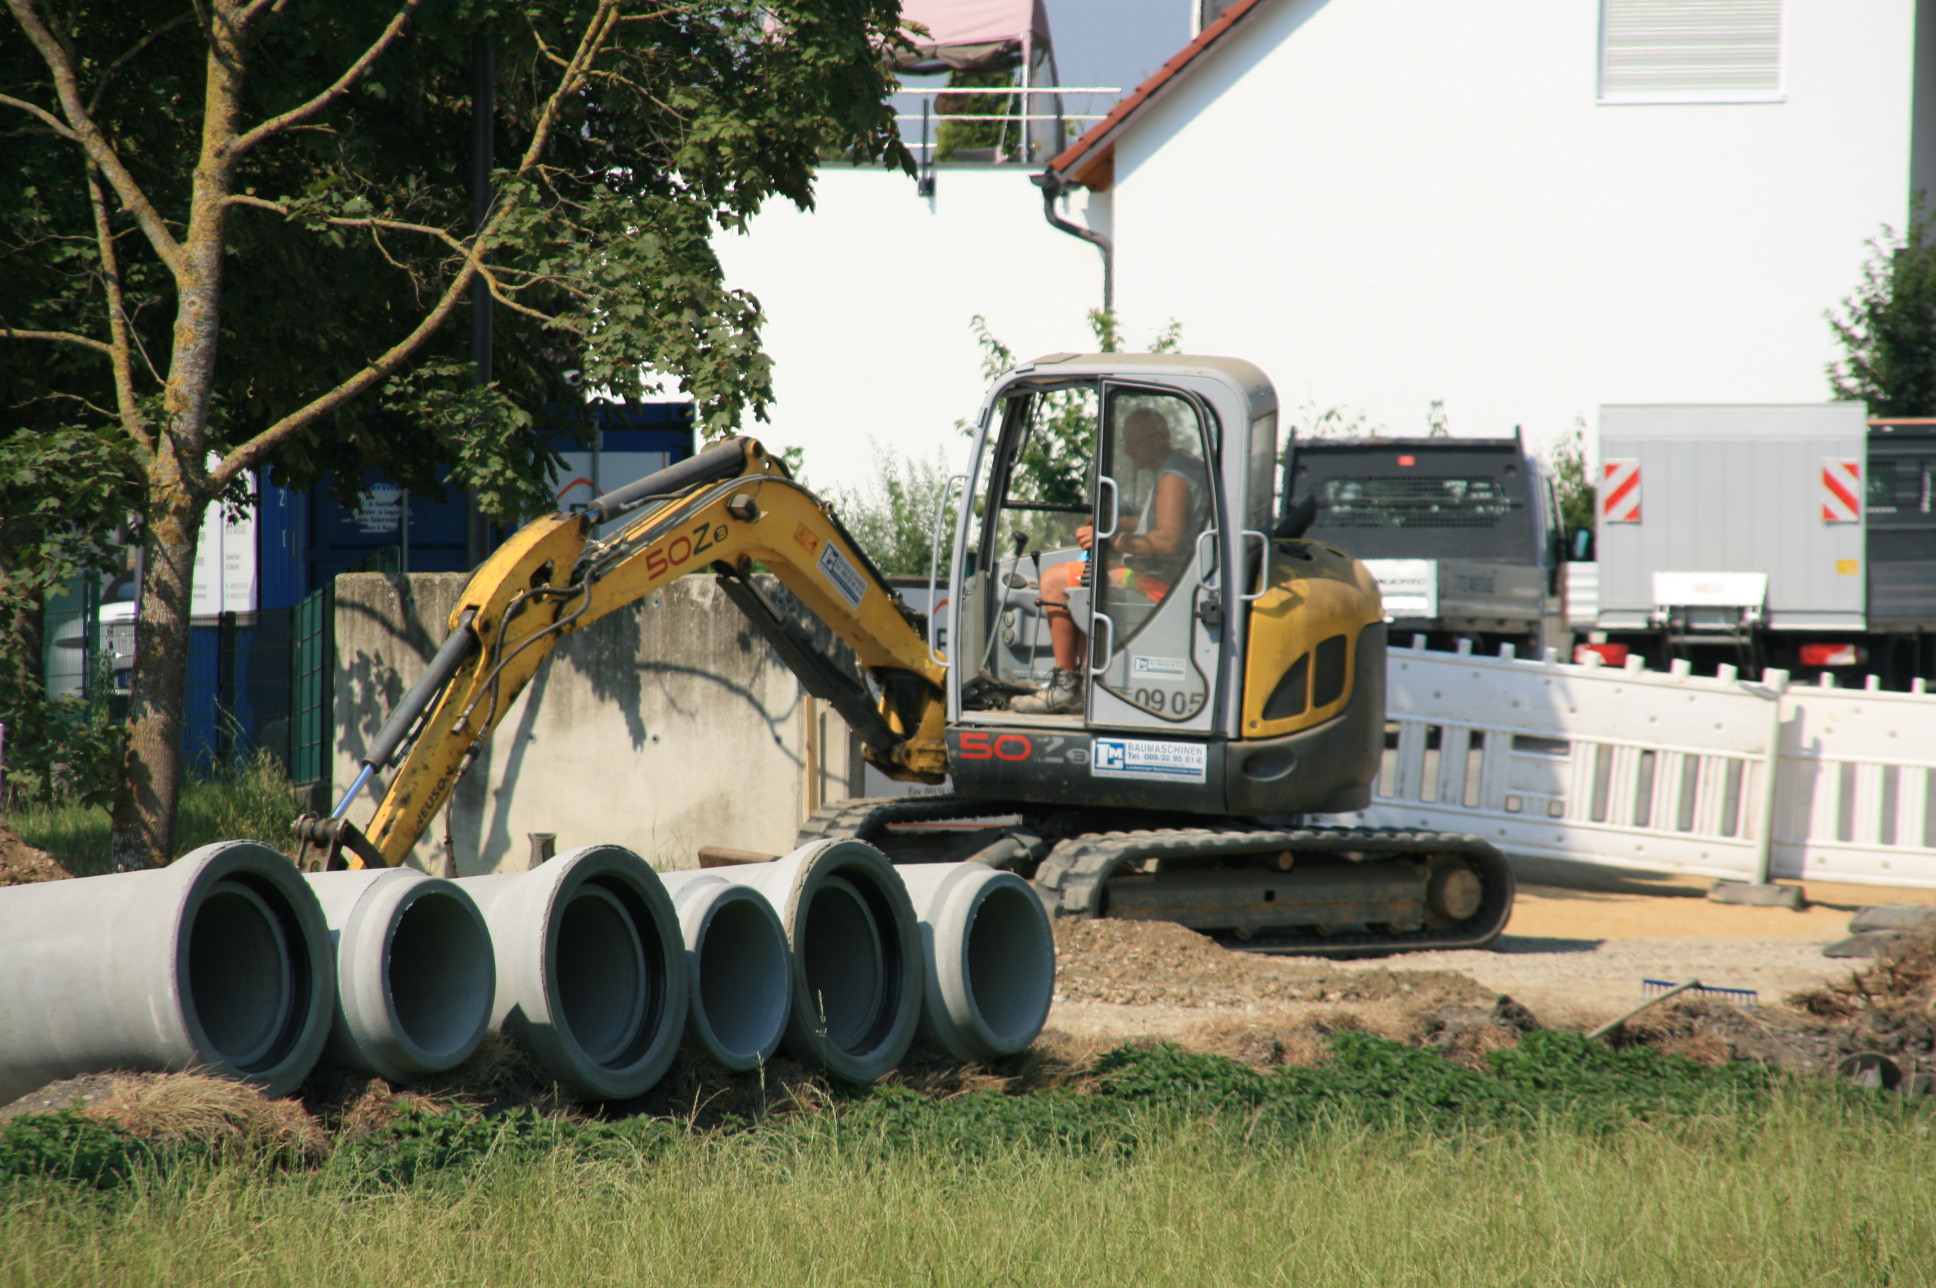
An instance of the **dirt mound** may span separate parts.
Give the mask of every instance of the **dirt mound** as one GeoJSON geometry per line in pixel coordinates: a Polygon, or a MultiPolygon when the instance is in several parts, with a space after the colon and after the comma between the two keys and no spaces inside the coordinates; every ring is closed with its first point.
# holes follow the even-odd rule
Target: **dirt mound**
{"type": "Polygon", "coordinates": [[[1911,932],[1871,965],[1855,970],[1846,981],[1792,995],[1787,1003],[1823,1021],[1830,1054],[1843,1055],[1874,1051],[1903,1060],[1908,1065],[1926,1070],[1936,1066],[1936,927],[1911,932]]]}
{"type": "Polygon", "coordinates": [[[29,845],[3,823],[0,823],[0,887],[26,884],[67,878],[71,875],[47,852],[29,845]]]}
{"type": "Polygon", "coordinates": [[[1493,995],[1466,976],[1451,972],[1340,968],[1318,961],[1233,952],[1185,927],[1166,922],[1062,919],[1055,922],[1058,1000],[1114,1004],[1201,1007],[1236,1007],[1270,1002],[1357,1003],[1404,999],[1424,1010],[1449,1003],[1490,1001],[1493,995]]]}
{"type": "Polygon", "coordinates": [[[0,1109],[0,1120],[22,1114],[74,1110],[145,1139],[195,1142],[220,1155],[271,1155],[305,1163],[317,1162],[328,1153],[328,1140],[321,1126],[298,1100],[268,1098],[251,1086],[205,1075],[123,1072],[88,1075],[55,1083],[0,1109]]]}

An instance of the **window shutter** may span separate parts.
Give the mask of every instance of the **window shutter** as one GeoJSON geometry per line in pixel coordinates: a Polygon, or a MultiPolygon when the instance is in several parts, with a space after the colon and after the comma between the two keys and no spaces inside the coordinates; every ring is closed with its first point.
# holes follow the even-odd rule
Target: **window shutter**
{"type": "Polygon", "coordinates": [[[1781,0],[1603,0],[1600,92],[1603,100],[1689,101],[1776,97],[1781,91],[1781,0]]]}

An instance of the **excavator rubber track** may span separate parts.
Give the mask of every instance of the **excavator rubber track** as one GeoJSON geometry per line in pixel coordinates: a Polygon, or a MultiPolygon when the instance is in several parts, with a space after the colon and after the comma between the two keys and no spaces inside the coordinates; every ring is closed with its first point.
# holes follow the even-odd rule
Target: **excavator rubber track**
{"type": "Polygon", "coordinates": [[[1498,938],[1510,916],[1516,883],[1502,854],[1488,842],[1472,836],[1424,831],[1317,827],[1277,830],[1230,825],[1084,834],[1058,843],[1035,872],[1034,883],[1056,914],[1096,918],[1122,914],[1112,883],[1155,867],[1147,876],[1159,907],[1164,871],[1201,872],[1231,860],[1288,856],[1289,867],[1249,882],[1286,909],[1284,922],[1245,933],[1209,926],[1198,927],[1234,950],[1352,958],[1390,952],[1484,948],[1498,938]],[[1408,927],[1373,923],[1357,930],[1300,923],[1294,910],[1300,885],[1309,885],[1315,872],[1324,872],[1348,892],[1354,877],[1373,877],[1383,863],[1442,864],[1450,861],[1477,878],[1476,907],[1464,917],[1408,927]]]}
{"type": "Polygon", "coordinates": [[[1032,872],[1034,884],[1052,915],[1094,918],[1114,916],[1190,923],[1235,951],[1356,958],[1396,952],[1484,948],[1497,939],[1511,915],[1515,878],[1503,855],[1486,840],[1468,835],[1400,829],[1309,827],[1280,829],[1233,824],[1101,830],[1096,817],[1071,811],[1041,815],[1039,807],[938,795],[851,800],[820,810],[801,827],[800,841],[849,836],[893,850],[891,827],[957,820],[993,819],[1020,814],[1055,838],[1032,872]],[[1460,873],[1456,915],[1434,915],[1427,898],[1417,916],[1402,911],[1386,918],[1338,923],[1344,907],[1378,902],[1374,886],[1432,889],[1446,870],[1460,873]],[[1210,886],[1229,883],[1225,895],[1248,926],[1217,926],[1218,913],[1173,899],[1177,885],[1210,886]]]}

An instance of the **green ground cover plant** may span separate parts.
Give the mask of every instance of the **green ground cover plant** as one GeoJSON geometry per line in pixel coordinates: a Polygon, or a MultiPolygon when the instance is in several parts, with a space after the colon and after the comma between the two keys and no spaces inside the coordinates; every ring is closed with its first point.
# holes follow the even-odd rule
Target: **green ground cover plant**
{"type": "MultiPolygon", "coordinates": [[[[291,823],[298,811],[285,767],[266,751],[238,765],[211,769],[185,786],[178,816],[178,855],[220,840],[251,838],[287,850],[291,823]]],[[[49,852],[73,875],[98,875],[112,870],[109,813],[105,807],[65,801],[33,803],[7,812],[6,824],[26,843],[49,852]]]]}
{"type": "Polygon", "coordinates": [[[812,1109],[701,1126],[657,1116],[570,1121],[532,1113],[406,1112],[382,1128],[339,1140],[323,1162],[142,1139],[76,1114],[25,1116],[0,1125],[0,1284],[254,1283],[1057,1284],[1916,1284],[1936,1281],[1933,1115],[1909,1101],[1794,1080],[1744,1064],[1711,1068],[1644,1048],[1610,1051],[1575,1035],[1539,1032],[1477,1071],[1364,1034],[1341,1034],[1319,1067],[1263,1070],[1166,1046],[1111,1051],[1068,1086],[1024,1096],[984,1090],[938,1098],[897,1086],[841,1092],[812,1109]]]}

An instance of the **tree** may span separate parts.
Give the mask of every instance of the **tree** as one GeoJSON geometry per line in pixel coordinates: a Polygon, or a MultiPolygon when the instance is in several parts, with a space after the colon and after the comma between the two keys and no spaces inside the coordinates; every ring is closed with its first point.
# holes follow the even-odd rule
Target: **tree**
{"type": "Polygon", "coordinates": [[[1597,492],[1586,453],[1584,417],[1576,417],[1571,437],[1561,441],[1553,450],[1550,458],[1559,502],[1561,530],[1570,542],[1577,532],[1594,532],[1597,512],[1597,492]]]}
{"type": "Polygon", "coordinates": [[[48,700],[42,675],[43,606],[47,593],[78,575],[109,570],[116,556],[110,530],[134,503],[136,474],[117,443],[85,431],[18,428],[0,438],[0,715],[7,726],[6,768],[9,793],[43,797],[55,793],[90,804],[105,803],[121,743],[119,728],[109,719],[105,702],[69,697],[48,700]]]}
{"type": "Polygon", "coordinates": [[[710,236],[739,229],[770,195],[810,207],[812,170],[825,154],[913,167],[893,130],[883,49],[899,40],[895,0],[530,0],[514,9],[479,0],[427,6],[420,0],[127,0],[122,4],[5,0],[15,25],[0,43],[0,111],[8,120],[0,195],[0,375],[17,427],[94,436],[126,453],[136,480],[143,560],[139,658],[112,831],[117,866],[166,861],[178,797],[191,570],[203,512],[260,466],[298,487],[329,473],[352,496],[369,466],[416,491],[441,496],[440,466],[497,518],[545,508],[551,437],[538,409],[566,405],[576,384],[634,396],[645,370],[691,394],[712,433],[764,412],[770,391],[756,300],[724,287],[710,236]],[[469,186],[475,63],[490,75],[493,170],[476,218],[469,186]],[[499,316],[486,382],[473,382],[462,320],[482,292],[499,316]]]}
{"type": "Polygon", "coordinates": [[[1836,397],[1863,401],[1873,417],[1936,417],[1936,212],[1928,212],[1919,193],[1908,228],[1902,232],[1885,225],[1880,235],[1866,243],[1872,250],[1855,293],[1843,301],[1840,313],[1831,310],[1826,317],[1846,356],[1827,367],[1831,386],[1836,397]]]}
{"type": "MultiPolygon", "coordinates": [[[[891,575],[928,575],[933,561],[937,511],[949,486],[950,474],[943,461],[894,456],[876,446],[876,477],[867,489],[841,492],[838,511],[846,528],[882,572],[891,575]]],[[[950,504],[941,519],[942,563],[948,559],[947,544],[953,530],[954,506],[950,504]]]]}

